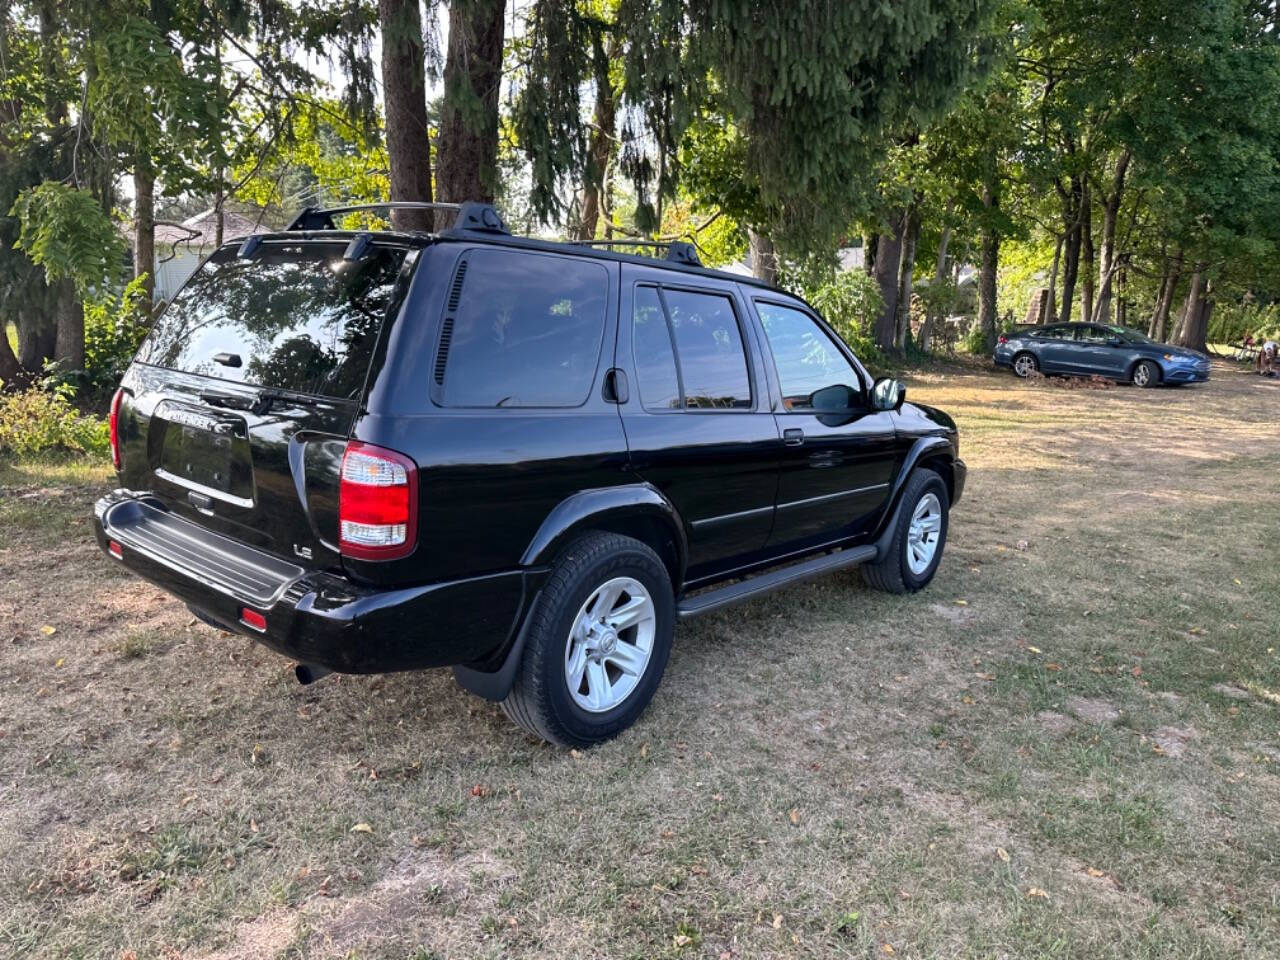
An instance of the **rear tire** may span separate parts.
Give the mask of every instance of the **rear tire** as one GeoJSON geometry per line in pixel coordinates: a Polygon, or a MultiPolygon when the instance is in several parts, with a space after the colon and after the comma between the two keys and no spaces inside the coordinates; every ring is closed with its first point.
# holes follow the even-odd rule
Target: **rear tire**
{"type": "Polygon", "coordinates": [[[912,473],[903,492],[895,522],[895,531],[883,558],[862,567],[863,579],[874,589],[896,594],[915,592],[926,586],[933,578],[943,555],[949,523],[949,498],[946,484],[937,473],[926,468],[919,468],[912,473]]]}
{"type": "Polygon", "coordinates": [[[1013,370],[1016,376],[1025,379],[1040,371],[1037,358],[1032,354],[1028,352],[1023,352],[1018,354],[1013,358],[1012,365],[1013,370]]]}
{"type": "Polygon", "coordinates": [[[1131,378],[1132,383],[1137,387],[1146,388],[1157,386],[1161,380],[1160,368],[1151,361],[1144,360],[1135,365],[1131,378]]]}
{"type": "Polygon", "coordinates": [[[511,690],[501,705],[505,714],[526,731],[561,746],[589,746],[614,737],[635,722],[650,701],[662,678],[672,645],[675,616],[674,594],[667,569],[653,550],[638,540],[610,533],[590,533],[573,542],[560,557],[534,607],[522,659],[511,690]]]}

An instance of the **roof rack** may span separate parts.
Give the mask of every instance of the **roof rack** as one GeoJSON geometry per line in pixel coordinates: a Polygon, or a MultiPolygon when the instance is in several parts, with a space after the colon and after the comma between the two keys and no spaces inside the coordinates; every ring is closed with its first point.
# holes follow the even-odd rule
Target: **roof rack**
{"type": "Polygon", "coordinates": [[[665,259],[672,262],[696,266],[703,266],[693,243],[678,241],[615,240],[593,240],[591,241],[569,241],[573,245],[593,247],[598,246],[608,247],[621,246],[628,246],[666,248],[667,252],[665,259]]]}
{"type": "Polygon", "coordinates": [[[496,233],[509,234],[506,224],[492,205],[477,202],[447,203],[406,201],[388,201],[345,205],[326,208],[309,207],[302,210],[288,226],[286,230],[335,230],[335,215],[364,211],[406,209],[455,212],[456,216],[450,231],[469,230],[496,233]]]}

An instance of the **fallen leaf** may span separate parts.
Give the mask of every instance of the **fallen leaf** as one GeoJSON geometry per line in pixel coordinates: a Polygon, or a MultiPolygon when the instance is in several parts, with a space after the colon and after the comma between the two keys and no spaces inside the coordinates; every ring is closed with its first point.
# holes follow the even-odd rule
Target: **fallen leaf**
{"type": "Polygon", "coordinates": [[[962,606],[968,606],[968,601],[963,599],[954,600],[955,605],[962,606]]]}
{"type": "Polygon", "coordinates": [[[359,822],[351,828],[350,832],[365,833],[372,833],[373,829],[370,824],[363,822],[359,822]]]}
{"type": "Polygon", "coordinates": [[[1143,672],[1141,665],[1135,665],[1130,672],[1131,672],[1132,676],[1137,677],[1141,676],[1143,672]]]}
{"type": "Polygon", "coordinates": [[[259,833],[259,828],[256,819],[251,818],[249,826],[252,833],[259,833]]]}
{"type": "Polygon", "coordinates": [[[684,947],[690,945],[692,942],[692,938],[684,934],[676,934],[673,939],[674,945],[677,947],[684,947]]]}
{"type": "Polygon", "coordinates": [[[697,876],[704,876],[708,875],[708,871],[706,867],[700,864],[694,864],[690,869],[690,874],[697,876]]]}
{"type": "Polygon", "coordinates": [[[639,751],[642,758],[647,758],[649,751],[649,746],[647,742],[642,744],[639,751]]]}
{"type": "Polygon", "coordinates": [[[981,673],[981,672],[974,675],[981,680],[988,681],[995,681],[997,677],[993,674],[989,673],[981,673]]]}
{"type": "Polygon", "coordinates": [[[1061,669],[1061,665],[1056,662],[1050,662],[1045,665],[1045,670],[1052,672],[1056,672],[1061,669]]]}
{"type": "Polygon", "coordinates": [[[40,632],[46,636],[50,636],[56,633],[56,628],[47,624],[40,627],[40,632]]]}
{"type": "Polygon", "coordinates": [[[962,703],[969,705],[973,705],[975,702],[974,698],[968,695],[962,696],[962,703]]]}
{"type": "Polygon", "coordinates": [[[483,798],[488,796],[490,792],[489,788],[480,784],[474,784],[470,791],[470,796],[478,798],[483,798]]]}
{"type": "Polygon", "coordinates": [[[1237,585],[1242,585],[1242,581],[1238,578],[1235,578],[1233,582],[1237,585]]]}
{"type": "Polygon", "coordinates": [[[55,663],[55,668],[62,668],[65,662],[65,658],[58,658],[55,663]]]}
{"type": "Polygon", "coordinates": [[[582,754],[579,750],[575,749],[570,749],[570,755],[575,759],[581,758],[582,754]]]}
{"type": "Polygon", "coordinates": [[[887,943],[883,943],[881,949],[884,954],[892,956],[896,954],[896,951],[892,945],[886,942],[887,943]]]}
{"type": "Polygon", "coordinates": [[[1028,898],[1037,898],[1048,899],[1048,893],[1042,889],[1035,887],[1030,887],[1027,892],[1028,898]]]}
{"type": "Polygon", "coordinates": [[[788,813],[788,818],[793,825],[800,825],[801,816],[798,808],[792,808],[788,813]]]}
{"type": "Polygon", "coordinates": [[[1087,873],[1090,877],[1097,878],[1105,877],[1105,872],[1096,868],[1090,867],[1087,869],[1087,873]]]}
{"type": "Polygon", "coordinates": [[[1038,647],[1029,645],[1026,648],[1028,652],[1035,654],[1039,654],[1042,652],[1038,647]]]}
{"type": "Polygon", "coordinates": [[[775,929],[780,929],[782,925],[783,919],[783,914],[775,914],[772,921],[772,927],[775,929]]]}
{"type": "Polygon", "coordinates": [[[1010,862],[1010,856],[1006,849],[1002,847],[996,847],[996,856],[1002,861],[1007,863],[1010,862]]]}

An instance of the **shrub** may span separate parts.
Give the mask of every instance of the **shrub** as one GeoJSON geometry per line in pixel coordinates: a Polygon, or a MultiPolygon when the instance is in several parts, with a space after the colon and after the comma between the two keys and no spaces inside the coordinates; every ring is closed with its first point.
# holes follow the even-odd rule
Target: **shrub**
{"type": "Polygon", "coordinates": [[[81,370],[64,370],[53,364],[46,368],[45,386],[60,393],[72,393],[77,404],[83,409],[105,410],[124,373],[150,328],[149,304],[140,278],[134,278],[117,297],[110,294],[84,302],[85,347],[85,367],[81,370]]]}
{"type": "Polygon", "coordinates": [[[861,270],[856,269],[836,273],[809,292],[807,298],[864,363],[875,366],[883,366],[884,358],[876,346],[873,335],[875,320],[883,308],[883,300],[875,279],[861,270]]]}
{"type": "Polygon", "coordinates": [[[985,335],[980,323],[975,322],[965,336],[963,342],[963,349],[970,354],[981,355],[987,353],[987,345],[985,335]]]}
{"type": "Polygon", "coordinates": [[[33,388],[22,392],[0,395],[0,450],[21,457],[48,452],[61,451],[105,457],[109,452],[109,431],[105,419],[78,413],[63,393],[37,388],[33,388]]]}

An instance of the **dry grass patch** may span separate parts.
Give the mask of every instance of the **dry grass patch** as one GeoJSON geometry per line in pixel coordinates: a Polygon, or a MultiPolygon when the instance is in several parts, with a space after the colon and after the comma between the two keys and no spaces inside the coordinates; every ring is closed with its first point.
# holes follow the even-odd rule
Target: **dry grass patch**
{"type": "Polygon", "coordinates": [[[1064,390],[961,366],[912,380],[909,395],[955,414],[971,476],[939,577],[924,595],[901,598],[868,592],[855,574],[839,574],[680,628],[666,681],[638,727],[599,749],[566,753],[522,737],[493,706],[458,692],[447,672],[333,679],[298,688],[281,657],[209,628],[96,554],[85,518],[104,477],[0,467],[0,613],[0,756],[0,950],[27,957],[245,958],[250,957],[833,957],[900,956],[1190,957],[1273,954],[1280,932],[1280,705],[1274,622],[1263,613],[1280,591],[1275,553],[1280,454],[1273,441],[1280,397],[1223,368],[1208,387],[1183,390],[1064,390]]]}

